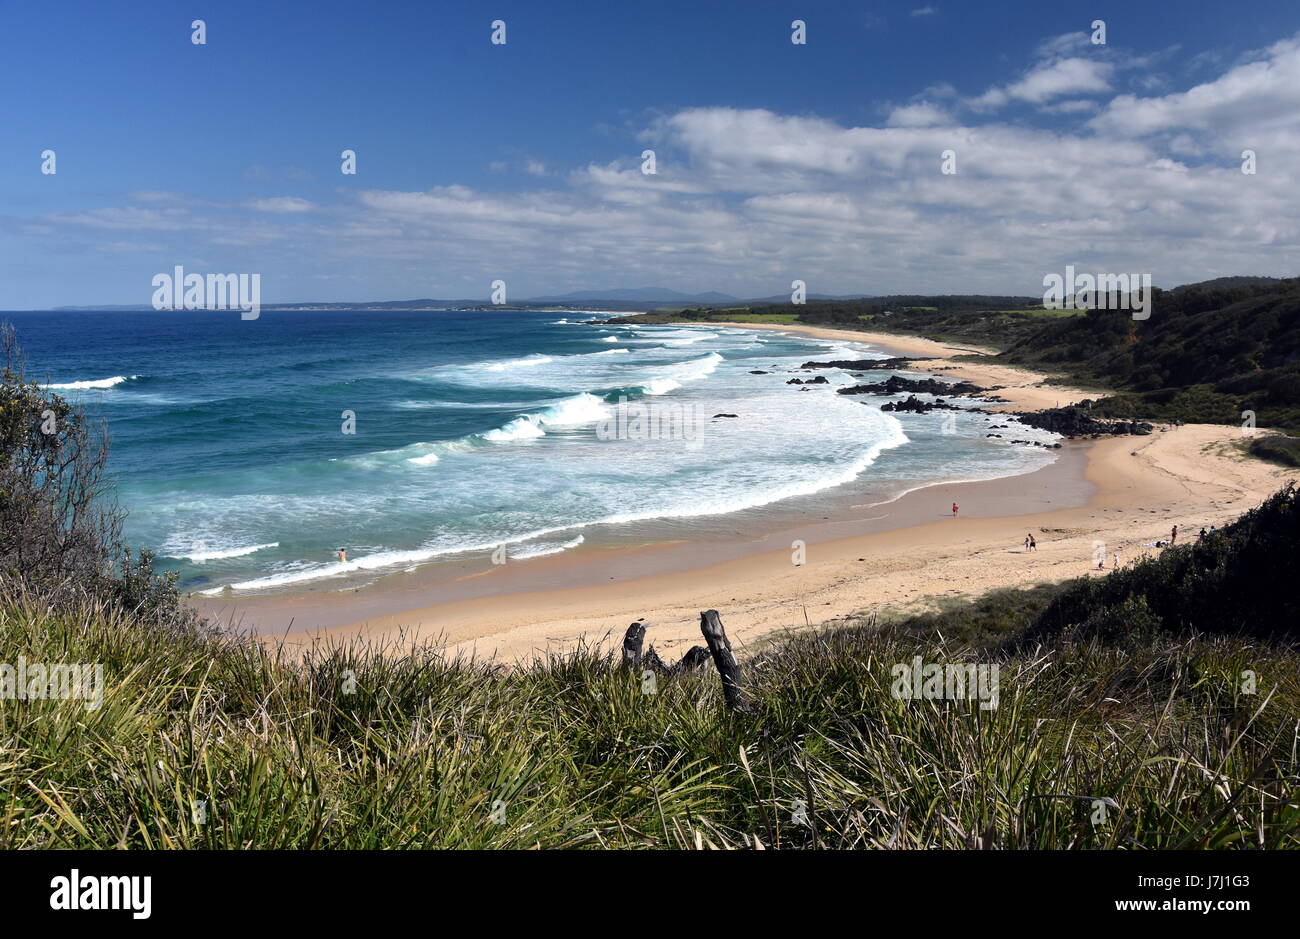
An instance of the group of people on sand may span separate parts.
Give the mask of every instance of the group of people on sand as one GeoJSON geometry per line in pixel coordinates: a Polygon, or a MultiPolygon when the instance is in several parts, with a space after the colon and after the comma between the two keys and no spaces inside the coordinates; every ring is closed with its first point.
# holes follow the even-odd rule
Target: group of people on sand
{"type": "MultiPolygon", "coordinates": [[[[1178,532],[1178,525],[1173,525],[1169,541],[1158,541],[1154,543],[1154,547],[1163,548],[1176,543],[1178,532]]],[[[1032,533],[1027,533],[1023,543],[1026,552],[1037,552],[1037,542],[1032,533]]],[[[1117,550],[1112,552],[1113,568],[1118,570],[1122,565],[1121,553],[1117,550]]],[[[1215,526],[1211,525],[1208,530],[1203,527],[1199,533],[1198,540],[1211,536],[1216,532],[1215,526]]],[[[1105,557],[1104,552],[1098,560],[1097,570],[1105,570],[1105,557]]],[[[954,518],[958,516],[959,506],[955,501],[952,505],[952,514],[954,518]]]]}
{"type": "MultiPolygon", "coordinates": [[[[1160,540],[1156,541],[1152,546],[1159,548],[1168,547],[1176,543],[1178,532],[1178,526],[1174,525],[1171,530],[1169,541],[1160,540]]],[[[1197,539],[1198,541],[1214,535],[1216,532],[1216,527],[1212,524],[1207,531],[1203,526],[1200,530],[1197,539]]]]}
{"type": "MultiPolygon", "coordinates": [[[[1113,569],[1119,569],[1122,565],[1121,553],[1117,550],[1112,552],[1113,564],[1113,569]]],[[[1105,570],[1105,554],[1103,550],[1098,560],[1097,570],[1105,570]]]]}

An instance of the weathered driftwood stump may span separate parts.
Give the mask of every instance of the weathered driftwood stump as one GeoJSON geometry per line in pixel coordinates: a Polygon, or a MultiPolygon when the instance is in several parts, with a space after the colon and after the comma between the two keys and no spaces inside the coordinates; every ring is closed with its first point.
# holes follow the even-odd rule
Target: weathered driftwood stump
{"type": "Polygon", "coordinates": [[[630,624],[623,641],[623,663],[625,667],[634,668],[640,663],[642,655],[642,644],[644,639],[646,627],[644,623],[639,621],[630,624]]]}
{"type": "Polygon", "coordinates": [[[701,612],[700,624],[702,632],[722,681],[724,698],[729,709],[738,712],[749,712],[750,702],[744,691],[741,670],[732,650],[719,615],[715,609],[701,612]]]}

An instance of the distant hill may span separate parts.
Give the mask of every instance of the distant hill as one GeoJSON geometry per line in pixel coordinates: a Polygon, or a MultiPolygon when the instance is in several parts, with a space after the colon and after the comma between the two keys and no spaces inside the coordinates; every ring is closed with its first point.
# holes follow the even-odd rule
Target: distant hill
{"type": "Polygon", "coordinates": [[[539,296],[527,298],[526,302],[539,303],[561,303],[594,302],[608,300],[638,302],[673,303],[718,303],[739,302],[739,298],[718,292],[710,292],[695,294],[689,294],[662,287],[641,287],[637,288],[619,288],[599,290],[583,290],[560,295],[539,296]]]}
{"type": "Polygon", "coordinates": [[[1246,287],[1251,286],[1273,286],[1281,283],[1283,279],[1274,277],[1258,276],[1226,276],[1200,282],[1182,285],[1172,289],[1170,293],[1179,293],[1195,290],[1246,287]]]}

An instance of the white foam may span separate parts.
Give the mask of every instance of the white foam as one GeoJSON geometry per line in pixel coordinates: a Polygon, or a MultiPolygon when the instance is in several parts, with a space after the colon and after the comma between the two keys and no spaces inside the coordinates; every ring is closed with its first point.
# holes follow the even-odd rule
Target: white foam
{"type": "Polygon", "coordinates": [[[225,549],[207,550],[201,550],[186,554],[168,555],[181,558],[197,563],[213,560],[245,556],[265,549],[278,547],[280,542],[274,542],[263,544],[225,549]]]}
{"type": "Polygon", "coordinates": [[[596,396],[583,393],[563,400],[536,413],[521,415],[501,427],[481,434],[482,439],[497,442],[534,439],[545,435],[544,426],[575,426],[598,422],[608,416],[608,410],[596,396]]]}
{"type": "Polygon", "coordinates": [[[55,383],[47,385],[47,389],[71,390],[108,389],[127,381],[140,378],[139,374],[131,376],[115,376],[107,379],[91,380],[84,380],[65,383],[55,383]]]}
{"type": "Polygon", "coordinates": [[[496,442],[500,442],[530,439],[544,436],[545,432],[535,420],[529,420],[530,416],[522,416],[512,420],[502,427],[485,432],[481,435],[482,439],[496,442]]]}
{"type": "Polygon", "coordinates": [[[540,414],[540,419],[543,424],[562,426],[595,423],[609,416],[609,411],[599,398],[594,395],[583,393],[566,399],[543,410],[540,414]]]}
{"type": "Polygon", "coordinates": [[[579,534],[576,538],[562,543],[544,542],[529,548],[525,548],[516,553],[508,554],[510,559],[520,560],[555,554],[574,548],[584,543],[585,537],[579,534]]]}
{"type": "Polygon", "coordinates": [[[666,394],[681,387],[681,383],[673,379],[665,378],[653,379],[642,386],[647,395],[656,396],[666,394]]]}
{"type": "Polygon", "coordinates": [[[536,354],[524,358],[488,363],[484,366],[487,370],[497,372],[514,367],[533,367],[548,364],[554,361],[550,356],[536,354]]]}

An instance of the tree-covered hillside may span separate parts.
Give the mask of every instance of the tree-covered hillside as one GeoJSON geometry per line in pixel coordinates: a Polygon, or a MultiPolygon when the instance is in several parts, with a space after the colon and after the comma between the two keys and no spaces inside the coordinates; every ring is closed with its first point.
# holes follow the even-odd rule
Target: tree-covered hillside
{"type": "Polygon", "coordinates": [[[1101,415],[1198,422],[1243,423],[1243,412],[1254,411],[1257,425],[1300,431],[1300,279],[1286,279],[1273,284],[1228,288],[1205,284],[1174,292],[1157,291],[1149,319],[1136,321],[1124,311],[1096,310],[1078,316],[1044,322],[1040,328],[1016,341],[1002,356],[1010,363],[1044,367],[1121,391],[1099,404],[1101,415]]]}

